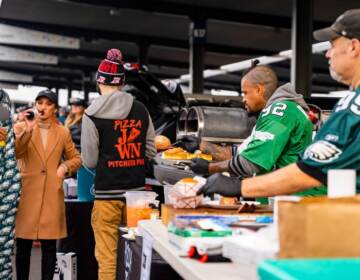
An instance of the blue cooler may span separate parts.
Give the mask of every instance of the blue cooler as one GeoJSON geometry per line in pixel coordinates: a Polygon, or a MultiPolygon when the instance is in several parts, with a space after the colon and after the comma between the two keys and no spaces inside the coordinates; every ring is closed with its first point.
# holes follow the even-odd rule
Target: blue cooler
{"type": "Polygon", "coordinates": [[[267,260],[261,263],[258,268],[258,275],[261,280],[340,280],[347,280],[360,279],[360,258],[333,258],[329,259],[293,259],[271,260],[267,260]]]}
{"type": "Polygon", "coordinates": [[[94,169],[90,169],[84,166],[83,166],[78,170],[77,175],[78,186],[77,193],[79,202],[80,201],[94,201],[95,196],[94,187],[95,170],[94,169]]]}

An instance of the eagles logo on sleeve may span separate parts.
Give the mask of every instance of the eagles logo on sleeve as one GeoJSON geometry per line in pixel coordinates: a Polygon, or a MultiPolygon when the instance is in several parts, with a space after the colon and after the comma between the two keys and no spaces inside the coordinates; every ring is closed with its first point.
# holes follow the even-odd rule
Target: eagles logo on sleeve
{"type": "Polygon", "coordinates": [[[330,162],[338,158],[342,151],[334,145],[326,141],[320,140],[311,145],[305,150],[304,157],[306,159],[308,158],[313,160],[317,162],[330,162]]]}

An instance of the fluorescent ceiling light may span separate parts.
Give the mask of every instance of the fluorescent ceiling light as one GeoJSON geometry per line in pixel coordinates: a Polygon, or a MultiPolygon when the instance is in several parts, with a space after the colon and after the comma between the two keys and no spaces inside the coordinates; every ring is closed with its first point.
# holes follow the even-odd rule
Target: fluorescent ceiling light
{"type": "Polygon", "coordinates": [[[215,69],[217,70],[210,69],[209,70],[205,70],[203,73],[203,77],[206,78],[208,78],[221,75],[225,75],[227,72],[228,71],[221,70],[215,69]]]}
{"type": "Polygon", "coordinates": [[[216,96],[239,96],[239,92],[235,91],[224,90],[212,89],[211,88],[210,94],[216,96]]]}
{"type": "Polygon", "coordinates": [[[180,81],[189,81],[190,79],[190,74],[185,74],[180,76],[180,81]]]}
{"type": "Polygon", "coordinates": [[[291,59],[292,57],[292,50],[287,50],[279,52],[279,55],[287,59],[291,59]]]}
{"type": "Polygon", "coordinates": [[[312,92],[311,97],[324,97],[328,98],[331,97],[338,98],[342,98],[348,95],[352,91],[331,91],[333,92],[325,93],[313,93],[312,92]]]}
{"type": "MultiPolygon", "coordinates": [[[[221,66],[219,69],[212,69],[204,70],[203,75],[204,78],[208,78],[221,75],[225,75],[227,73],[236,72],[244,70],[250,67],[253,60],[258,59],[260,65],[265,65],[275,63],[282,61],[287,60],[292,58],[292,50],[284,50],[273,56],[263,56],[242,61],[234,63],[221,66]]],[[[328,41],[324,42],[318,43],[312,45],[312,53],[320,53],[329,49],[331,45],[328,41]]],[[[179,77],[181,78],[176,81],[182,82],[186,82],[190,81],[190,74],[185,74],[179,77]]]]}
{"type": "Polygon", "coordinates": [[[329,48],[330,50],[331,45],[329,41],[324,41],[326,42],[317,43],[312,45],[312,52],[315,53],[320,53],[328,50],[329,48]]]}
{"type": "MultiPolygon", "coordinates": [[[[331,46],[330,42],[328,41],[324,42],[318,43],[312,45],[312,53],[321,53],[328,50],[331,46]]],[[[289,58],[290,60],[292,57],[292,50],[285,50],[287,51],[283,51],[279,52],[279,55],[285,57],[289,58]]]]}
{"type": "Polygon", "coordinates": [[[260,65],[265,64],[269,64],[279,62],[287,59],[287,57],[275,56],[263,56],[261,57],[255,58],[231,64],[221,66],[220,68],[221,70],[225,70],[227,72],[234,72],[244,70],[250,67],[253,60],[257,59],[258,60],[260,65]]]}
{"type": "MultiPolygon", "coordinates": [[[[204,78],[208,78],[216,76],[223,75],[227,74],[227,71],[218,69],[214,70],[212,69],[208,69],[203,72],[203,76],[204,78]]],[[[180,76],[180,82],[183,82],[190,81],[190,74],[185,74],[180,76]]]]}

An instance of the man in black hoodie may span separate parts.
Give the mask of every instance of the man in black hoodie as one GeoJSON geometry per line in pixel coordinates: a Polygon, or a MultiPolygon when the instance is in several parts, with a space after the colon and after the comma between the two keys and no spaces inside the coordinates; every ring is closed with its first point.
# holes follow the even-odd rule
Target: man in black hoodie
{"type": "Polygon", "coordinates": [[[96,244],[95,253],[99,266],[99,279],[115,279],[116,267],[117,229],[122,222],[125,204],[123,198],[124,192],[130,190],[142,190],[145,184],[145,170],[148,163],[156,154],[154,142],[155,132],[150,116],[144,105],[134,99],[132,95],[121,91],[125,79],[125,75],[121,52],[115,48],[108,51],[106,59],[102,60],[98,69],[96,79],[99,92],[101,96],[94,100],[92,104],[86,109],[82,122],[81,147],[83,163],[87,168],[96,168],[95,185],[95,200],[92,212],[92,225],[94,232],[96,244]]]}

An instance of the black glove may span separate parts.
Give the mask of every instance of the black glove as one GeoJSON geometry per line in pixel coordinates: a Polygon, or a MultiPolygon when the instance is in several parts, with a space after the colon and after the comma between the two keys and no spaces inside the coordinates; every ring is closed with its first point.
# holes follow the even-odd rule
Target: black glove
{"type": "Polygon", "coordinates": [[[237,197],[242,196],[241,191],[241,180],[240,180],[236,177],[229,177],[225,176],[220,173],[216,173],[207,178],[205,185],[198,190],[197,195],[203,194],[206,196],[210,196],[215,193],[228,197],[237,197]]]}
{"type": "Polygon", "coordinates": [[[199,138],[195,137],[196,136],[184,135],[178,142],[178,146],[182,148],[191,153],[192,153],[199,149],[200,142],[199,138]]]}
{"type": "Polygon", "coordinates": [[[191,160],[191,162],[189,166],[192,171],[197,174],[204,175],[208,174],[209,172],[209,163],[207,160],[200,158],[195,158],[191,160]]]}

